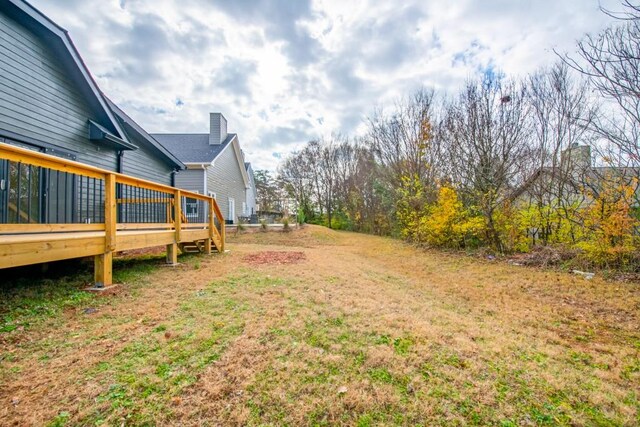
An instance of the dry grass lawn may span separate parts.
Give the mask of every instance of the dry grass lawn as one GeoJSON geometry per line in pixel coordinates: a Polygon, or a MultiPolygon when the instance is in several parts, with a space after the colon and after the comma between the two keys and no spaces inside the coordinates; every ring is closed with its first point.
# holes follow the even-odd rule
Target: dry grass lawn
{"type": "Polygon", "coordinates": [[[23,285],[5,284],[0,295],[0,419],[1,425],[361,425],[640,425],[640,287],[636,285],[585,279],[567,274],[418,250],[395,240],[310,227],[292,232],[251,233],[229,238],[227,255],[181,257],[181,268],[161,267],[161,257],[119,262],[115,271],[123,285],[117,294],[97,298],[77,291],[87,274],[23,285]]]}

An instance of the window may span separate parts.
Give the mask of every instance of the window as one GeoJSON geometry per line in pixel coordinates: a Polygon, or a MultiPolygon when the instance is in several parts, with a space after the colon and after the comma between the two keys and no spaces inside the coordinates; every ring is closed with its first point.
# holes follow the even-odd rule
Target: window
{"type": "MultiPolygon", "coordinates": [[[[199,202],[197,199],[186,197],[185,200],[185,205],[183,209],[184,211],[184,215],[189,218],[197,218],[198,216],[198,212],[199,202]]],[[[198,191],[194,191],[192,192],[199,193],[199,191],[198,191]]]]}
{"type": "Polygon", "coordinates": [[[198,200],[196,199],[190,198],[186,198],[185,201],[185,215],[188,217],[197,217],[198,215],[198,200]]]}

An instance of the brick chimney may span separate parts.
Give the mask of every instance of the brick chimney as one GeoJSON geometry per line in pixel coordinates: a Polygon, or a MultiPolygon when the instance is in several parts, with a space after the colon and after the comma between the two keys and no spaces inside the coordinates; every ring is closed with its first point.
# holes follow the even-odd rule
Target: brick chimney
{"type": "Polygon", "coordinates": [[[227,121],[225,117],[220,113],[210,113],[210,124],[209,145],[217,145],[222,143],[226,139],[227,135],[227,121]]]}
{"type": "Polygon", "coordinates": [[[591,167],[591,151],[590,146],[586,145],[579,145],[578,143],[574,143],[568,148],[562,152],[561,159],[561,164],[570,169],[585,169],[591,167]]]}

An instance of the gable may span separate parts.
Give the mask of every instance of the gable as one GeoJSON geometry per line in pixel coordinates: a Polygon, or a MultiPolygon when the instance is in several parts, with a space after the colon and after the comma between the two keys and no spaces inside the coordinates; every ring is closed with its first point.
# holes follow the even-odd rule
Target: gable
{"type": "MultiPolygon", "coordinates": [[[[49,141],[57,145],[65,146],[80,138],[84,138],[84,145],[88,144],[88,121],[91,120],[103,127],[111,134],[125,142],[125,134],[110,111],[66,32],[25,2],[16,0],[0,0],[0,119],[0,129],[14,134],[40,141],[49,141]]],[[[95,141],[89,144],[98,145],[95,141]]]]}

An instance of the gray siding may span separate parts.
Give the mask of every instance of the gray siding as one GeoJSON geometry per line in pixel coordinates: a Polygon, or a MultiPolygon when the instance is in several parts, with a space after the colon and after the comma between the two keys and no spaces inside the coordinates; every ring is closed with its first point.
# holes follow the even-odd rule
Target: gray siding
{"type": "Polygon", "coordinates": [[[26,137],[44,141],[77,152],[77,160],[81,162],[110,170],[116,170],[116,151],[98,145],[88,140],[88,119],[98,120],[74,83],[69,79],[68,74],[46,44],[28,30],[15,22],[0,11],[0,128],[26,137]]]}
{"type": "Polygon", "coordinates": [[[192,191],[196,191],[200,193],[200,194],[204,194],[204,169],[188,169],[180,171],[176,174],[175,183],[176,187],[187,190],[192,191]]]}
{"type": "Polygon", "coordinates": [[[238,215],[242,215],[242,203],[246,201],[246,193],[245,186],[240,167],[236,158],[232,144],[230,144],[215,161],[214,166],[207,167],[207,191],[216,193],[216,199],[224,217],[228,220],[229,214],[229,206],[228,199],[232,197],[235,201],[235,216],[232,221],[237,222],[238,215]]]}
{"type": "Polygon", "coordinates": [[[160,159],[148,145],[148,143],[136,138],[130,137],[131,142],[138,146],[138,150],[128,151],[124,151],[123,166],[123,173],[129,175],[167,185],[171,185],[171,177],[172,167],[160,159]]]}

